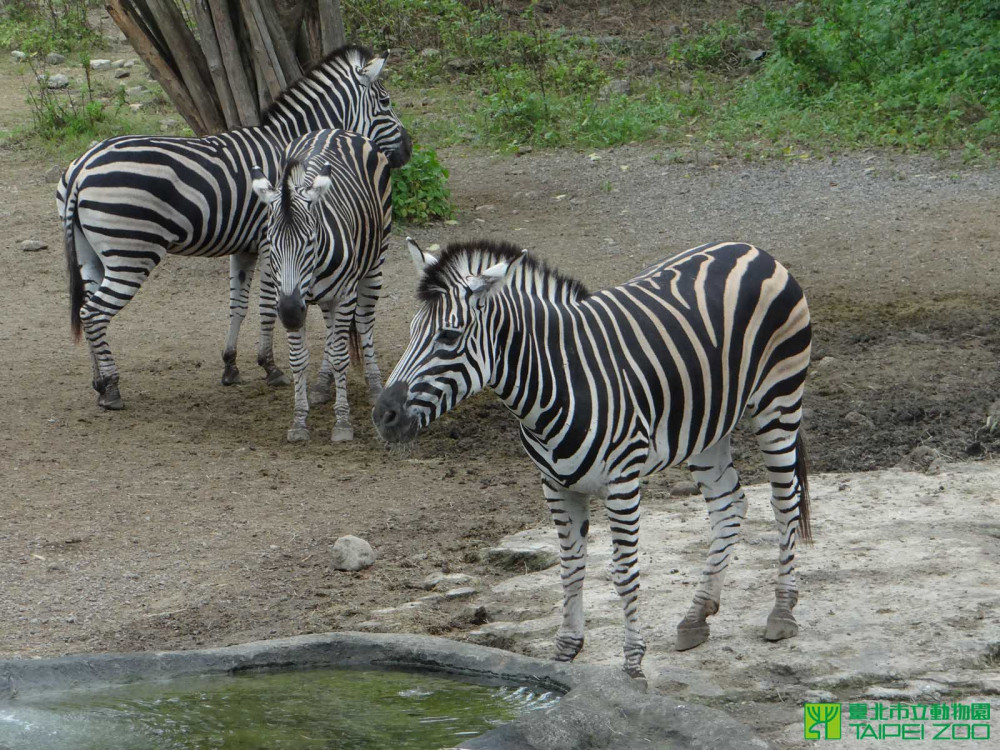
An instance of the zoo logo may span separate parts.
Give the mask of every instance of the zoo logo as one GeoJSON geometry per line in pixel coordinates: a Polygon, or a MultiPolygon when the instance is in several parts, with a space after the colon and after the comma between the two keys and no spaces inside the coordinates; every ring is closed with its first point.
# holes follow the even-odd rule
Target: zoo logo
{"type": "Polygon", "coordinates": [[[824,739],[828,740],[841,739],[841,705],[833,703],[804,703],[804,738],[808,740],[815,740],[824,739]],[[824,728],[822,735],[819,729],[821,724],[824,728]]]}

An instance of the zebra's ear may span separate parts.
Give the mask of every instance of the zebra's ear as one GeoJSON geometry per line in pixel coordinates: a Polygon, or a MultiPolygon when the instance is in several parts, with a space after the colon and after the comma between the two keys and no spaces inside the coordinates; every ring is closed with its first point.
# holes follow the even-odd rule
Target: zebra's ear
{"type": "Polygon", "coordinates": [[[506,284],[512,272],[527,254],[526,248],[518,257],[511,261],[504,260],[486,269],[476,276],[469,277],[467,281],[468,287],[475,297],[479,299],[485,299],[500,291],[506,284]]]}
{"type": "Polygon", "coordinates": [[[259,167],[255,166],[251,169],[252,184],[252,188],[258,197],[266,204],[270,204],[280,197],[279,191],[275,190],[270,182],[259,167]]]}
{"type": "Polygon", "coordinates": [[[360,72],[360,76],[363,83],[367,86],[372,85],[380,76],[386,62],[388,52],[385,56],[377,57],[368,62],[360,72]]]}
{"type": "Polygon", "coordinates": [[[325,164],[321,169],[314,179],[312,185],[304,192],[304,196],[311,206],[317,204],[329,190],[333,184],[330,176],[331,168],[329,164],[325,164]]]}
{"type": "Polygon", "coordinates": [[[436,264],[438,259],[432,255],[423,251],[411,237],[406,237],[406,244],[418,274],[422,274],[427,268],[436,264]]]}

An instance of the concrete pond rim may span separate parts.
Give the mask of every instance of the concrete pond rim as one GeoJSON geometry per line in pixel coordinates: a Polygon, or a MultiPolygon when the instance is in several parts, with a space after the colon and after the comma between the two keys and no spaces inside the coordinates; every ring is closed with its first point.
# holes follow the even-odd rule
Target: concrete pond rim
{"type": "Polygon", "coordinates": [[[563,697],[554,707],[529,713],[458,746],[470,750],[575,750],[579,748],[676,748],[680,750],[722,750],[769,747],[747,727],[720,710],[645,691],[645,683],[631,680],[619,668],[547,661],[496,649],[431,636],[337,632],[252,642],[226,647],[179,651],[94,654],[76,654],[57,658],[0,660],[0,708],[11,707],[20,698],[72,690],[93,690],[137,682],[260,671],[330,667],[386,669],[451,675],[482,684],[524,686],[561,693],[563,697]]]}

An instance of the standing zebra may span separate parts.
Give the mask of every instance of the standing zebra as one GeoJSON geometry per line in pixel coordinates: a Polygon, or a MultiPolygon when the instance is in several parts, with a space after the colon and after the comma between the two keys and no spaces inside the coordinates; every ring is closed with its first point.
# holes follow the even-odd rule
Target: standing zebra
{"type": "MultiPolygon", "coordinates": [[[[70,280],[71,320],[76,337],[84,329],[93,361],[93,386],[98,393],[98,404],[107,409],[122,409],[118,370],[105,337],[111,318],[121,310],[167,253],[215,257],[230,254],[230,325],[223,358],[225,365],[222,384],[238,383],[239,373],[235,363],[237,336],[247,310],[249,291],[266,208],[252,195],[250,170],[255,165],[274,178],[285,145],[304,133],[332,126],[368,135],[386,154],[391,167],[405,165],[411,153],[411,139],[393,111],[387,91],[379,79],[386,60],[361,47],[348,46],[335,51],[283,93],[262,115],[262,125],[201,138],[130,136],[109,139],[91,148],[67,168],[57,191],[57,206],[63,223],[70,280]]],[[[262,270],[261,327],[258,363],[265,368],[271,385],[287,382],[273,363],[274,296],[267,270],[262,270]]]]}
{"type": "Polygon", "coordinates": [[[346,388],[346,370],[349,363],[348,335],[360,338],[366,377],[372,399],[381,393],[382,383],[373,345],[374,308],[381,290],[382,268],[391,231],[392,213],[389,161],[367,138],[340,130],[323,130],[301,137],[288,146],[279,188],[275,188],[258,168],[253,171],[253,189],[268,207],[266,230],[270,270],[277,293],[277,314],[287,331],[295,395],[294,419],[286,437],[290,441],[309,440],[306,421],[310,404],[325,403],[330,397],[331,380],[336,385],[335,422],[331,440],[340,441],[353,439],[346,388]],[[306,370],[310,355],[303,339],[307,303],[321,307],[328,331],[318,382],[307,398],[306,370]]]}
{"type": "Polygon", "coordinates": [[[748,244],[709,244],[689,250],[654,266],[623,285],[590,294],[579,282],[563,277],[510,244],[483,242],[450,245],[437,261],[408,240],[420,277],[418,296],[423,303],[413,320],[408,348],[390,376],[372,416],[380,432],[389,441],[407,440],[469,395],[489,385],[520,420],[522,444],[542,473],[543,490],[560,539],[563,618],[556,640],[556,659],[569,662],[585,642],[582,597],[591,494],[604,499],[613,541],[613,578],[625,615],[625,671],[639,677],[645,648],[638,621],[640,478],[686,461],[706,500],[714,535],[707,562],[691,608],[678,626],[677,649],[693,648],[708,639],[707,617],[718,612],[722,583],[746,510],[746,500],[731,458],[730,435],[743,414],[750,416],[772,485],[772,505],[781,533],[775,605],[768,618],[765,637],[773,641],[796,635],[794,557],[796,538],[810,539],[806,460],[800,430],[801,402],[811,343],[809,313],[801,288],[773,258],[748,244]]]}

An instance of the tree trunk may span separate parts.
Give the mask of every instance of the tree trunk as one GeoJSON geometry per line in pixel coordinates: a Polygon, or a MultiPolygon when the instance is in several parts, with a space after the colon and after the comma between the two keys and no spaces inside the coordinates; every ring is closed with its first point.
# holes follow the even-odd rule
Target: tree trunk
{"type": "Polygon", "coordinates": [[[191,128],[200,135],[260,123],[261,111],[301,75],[303,70],[346,42],[340,0],[191,0],[189,7],[183,0],[106,0],[108,11],[191,128]],[[193,20],[197,30],[190,29],[189,20],[193,20]]]}

